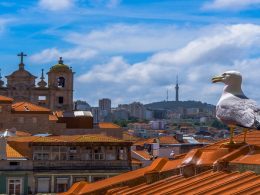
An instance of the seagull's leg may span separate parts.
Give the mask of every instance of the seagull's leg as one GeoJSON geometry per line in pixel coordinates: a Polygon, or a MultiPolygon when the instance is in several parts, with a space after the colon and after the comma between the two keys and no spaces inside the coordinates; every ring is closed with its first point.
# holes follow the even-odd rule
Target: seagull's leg
{"type": "Polygon", "coordinates": [[[230,130],[230,143],[228,144],[234,144],[234,140],[233,142],[234,136],[234,130],[236,126],[232,125],[229,126],[230,130]]]}
{"type": "Polygon", "coordinates": [[[246,138],[248,129],[246,128],[242,129],[244,130],[244,141],[246,144],[246,138]]]}

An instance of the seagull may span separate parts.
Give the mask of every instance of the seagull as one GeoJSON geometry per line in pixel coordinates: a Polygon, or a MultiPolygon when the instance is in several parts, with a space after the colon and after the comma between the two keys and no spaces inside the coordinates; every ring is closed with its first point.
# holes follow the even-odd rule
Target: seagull
{"type": "Polygon", "coordinates": [[[234,129],[238,126],[244,128],[244,143],[246,140],[247,129],[256,129],[260,130],[260,110],[255,101],[250,99],[246,97],[241,88],[242,80],[242,76],[240,72],[236,71],[227,71],[222,74],[218,76],[212,77],[212,83],[221,82],[225,84],[222,94],[216,106],[216,116],[218,120],[229,126],[230,130],[230,144],[234,144],[233,138],[234,136],[234,129]]]}

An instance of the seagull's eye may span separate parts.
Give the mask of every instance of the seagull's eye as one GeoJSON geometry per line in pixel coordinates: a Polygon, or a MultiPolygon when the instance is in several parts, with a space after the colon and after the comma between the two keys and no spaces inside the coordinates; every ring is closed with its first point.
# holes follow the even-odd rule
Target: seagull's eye
{"type": "Polygon", "coordinates": [[[226,76],[228,74],[224,73],[223,72],[222,76],[226,76]]]}

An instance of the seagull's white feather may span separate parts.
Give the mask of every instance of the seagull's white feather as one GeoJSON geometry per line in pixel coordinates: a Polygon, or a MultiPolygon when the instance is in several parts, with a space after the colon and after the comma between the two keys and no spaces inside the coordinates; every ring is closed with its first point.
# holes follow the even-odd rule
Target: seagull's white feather
{"type": "Polygon", "coordinates": [[[226,85],[224,89],[220,99],[216,107],[216,117],[224,123],[228,125],[238,125],[249,128],[253,127],[256,128],[256,123],[260,124],[259,123],[260,119],[260,111],[257,106],[256,102],[246,97],[241,89],[242,77],[240,73],[235,71],[228,71],[223,73],[221,77],[221,82],[225,83],[226,85]]]}

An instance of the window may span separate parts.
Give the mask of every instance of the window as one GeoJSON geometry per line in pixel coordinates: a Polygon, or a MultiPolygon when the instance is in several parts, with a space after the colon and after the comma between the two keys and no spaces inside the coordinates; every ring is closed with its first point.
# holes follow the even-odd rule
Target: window
{"type": "Polygon", "coordinates": [[[69,179],[67,178],[56,178],[56,192],[64,192],[68,190],[69,183],[69,179]]]}
{"type": "Polygon", "coordinates": [[[35,160],[49,160],[49,153],[34,153],[33,158],[35,160]]]}
{"type": "Polygon", "coordinates": [[[37,192],[40,193],[49,193],[50,191],[50,178],[38,178],[37,181],[37,192]]]}
{"type": "Polygon", "coordinates": [[[38,96],[38,101],[46,101],[47,97],[46,99],[46,96],[38,96]]]}
{"type": "Polygon", "coordinates": [[[37,117],[32,117],[32,122],[33,124],[37,124],[37,117]]]}
{"type": "Polygon", "coordinates": [[[58,97],[58,102],[59,104],[63,104],[64,102],[64,98],[61,96],[58,97]]]}
{"type": "Polygon", "coordinates": [[[12,166],[19,166],[20,164],[20,162],[18,162],[12,161],[14,162],[9,162],[9,165],[12,166]]]}
{"type": "Polygon", "coordinates": [[[18,119],[18,123],[24,123],[24,117],[18,117],[17,121],[18,119]]]}
{"type": "Polygon", "coordinates": [[[59,88],[64,88],[65,86],[65,78],[64,77],[60,77],[57,79],[58,85],[59,88]]]}
{"type": "Polygon", "coordinates": [[[11,195],[20,195],[24,194],[22,192],[22,179],[20,178],[9,178],[8,181],[8,194],[11,195]]]}
{"type": "Polygon", "coordinates": [[[95,147],[94,150],[94,160],[104,160],[104,153],[101,147],[95,147]]]}
{"type": "Polygon", "coordinates": [[[92,178],[92,182],[94,182],[105,179],[107,177],[103,176],[93,176],[92,178]]]}

